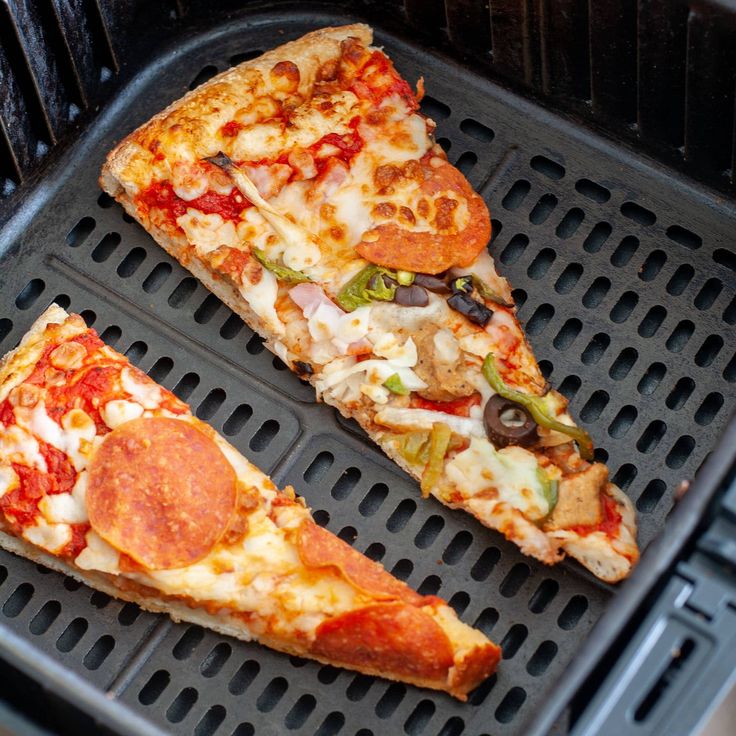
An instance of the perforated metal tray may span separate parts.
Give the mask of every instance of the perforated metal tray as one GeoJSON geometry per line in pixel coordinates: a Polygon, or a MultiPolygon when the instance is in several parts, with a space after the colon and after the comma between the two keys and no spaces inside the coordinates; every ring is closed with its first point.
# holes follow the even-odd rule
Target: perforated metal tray
{"type": "MultiPolygon", "coordinates": [[[[213,73],[320,25],[350,22],[354,17],[252,15],[191,36],[140,66],[140,70],[11,220],[0,239],[0,351],[11,348],[50,301],[82,313],[104,339],[185,400],[280,484],[292,483],[314,509],[317,520],[419,590],[444,596],[465,619],[501,642],[505,655],[499,671],[462,704],[440,695],[306,662],[139,611],[3,552],[0,558],[0,623],[154,725],[184,734],[377,734],[383,732],[449,736],[524,733],[523,723],[535,714],[614,593],[572,563],[545,569],[466,516],[419,499],[418,489],[351,425],[340,419],[264,349],[259,339],[165,253],[105,195],[99,195],[96,179],[105,153],[121,136],[213,73]]],[[[732,206],[665,174],[643,160],[445,60],[379,30],[378,37],[408,80],[424,75],[428,94],[422,106],[438,123],[437,137],[489,203],[494,217],[493,255],[514,285],[521,316],[546,375],[571,399],[572,409],[594,437],[617,482],[632,496],[640,513],[640,542],[645,546],[662,530],[678,481],[692,476],[713,446],[734,404],[736,296],[732,206]]]]}

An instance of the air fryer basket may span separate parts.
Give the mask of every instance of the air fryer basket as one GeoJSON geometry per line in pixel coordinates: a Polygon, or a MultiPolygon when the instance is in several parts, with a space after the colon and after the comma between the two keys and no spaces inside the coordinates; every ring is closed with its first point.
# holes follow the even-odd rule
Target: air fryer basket
{"type": "MultiPolygon", "coordinates": [[[[171,101],[222,69],[321,25],[347,23],[362,17],[303,6],[300,10],[256,9],[217,25],[199,24],[151,57],[128,59],[127,83],[90,124],[72,147],[46,164],[39,187],[24,186],[0,239],[0,351],[9,350],[51,300],[82,314],[108,342],[182,398],[279,483],[292,483],[315,511],[316,519],[422,592],[442,595],[466,619],[502,644],[505,656],[498,671],[463,704],[441,695],[307,662],[140,611],[4,552],[0,557],[0,625],[10,632],[0,639],[0,655],[63,691],[63,676],[45,658],[33,664],[33,652],[42,652],[98,689],[79,686],[76,702],[115,729],[139,734],[143,726],[108,701],[120,702],[153,727],[193,734],[398,734],[525,734],[525,723],[545,710],[549,693],[617,592],[571,563],[545,569],[466,516],[419,498],[417,489],[356,428],[314,400],[312,390],[298,381],[244,324],[173,261],[96,186],[102,158],[116,140],[171,101]]],[[[494,225],[492,253],[514,286],[520,315],[546,376],[571,400],[572,410],[598,443],[597,458],[608,462],[615,480],[633,498],[640,514],[640,542],[644,547],[663,531],[679,481],[693,476],[715,444],[734,406],[736,289],[732,204],[570,121],[407,39],[386,31],[372,8],[378,38],[408,80],[425,77],[424,111],[437,121],[439,143],[490,204],[494,225]]],[[[448,9],[473,9],[475,3],[455,2],[448,9]]],[[[19,132],[3,129],[6,142],[19,132]]]]}

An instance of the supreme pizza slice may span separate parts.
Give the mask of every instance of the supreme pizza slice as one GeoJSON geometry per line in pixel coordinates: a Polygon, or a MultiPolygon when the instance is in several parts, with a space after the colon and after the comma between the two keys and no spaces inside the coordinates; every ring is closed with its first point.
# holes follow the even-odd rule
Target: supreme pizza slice
{"type": "Polygon", "coordinates": [[[110,595],[246,640],[253,639],[278,650],[367,673],[446,691],[461,699],[493,671],[501,653],[484,635],[462,623],[439,597],[420,595],[316,523],[289,486],[282,491],[211,428],[192,415],[188,406],[103,343],[81,318],[53,305],[39,318],[17,348],[0,362],[0,546],[82,581],[110,595]]]}
{"type": "Polygon", "coordinates": [[[371,46],[372,31],[365,25],[319,30],[221,74],[170,106],[119,144],[107,158],[100,183],[168,251],[267,340],[267,345],[297,373],[309,379],[322,399],[356,420],[390,457],[421,482],[421,491],[454,508],[461,508],[514,541],[525,552],[551,565],[569,553],[605,581],[625,578],[638,558],[634,511],[628,498],[609,481],[607,467],[594,461],[591,439],[570,419],[566,400],[546,384],[518,322],[508,282],[497,274],[487,247],[491,228],[487,206],[433,140],[434,123],[419,112],[422,81],[415,94],[382,50],[371,46]]]}

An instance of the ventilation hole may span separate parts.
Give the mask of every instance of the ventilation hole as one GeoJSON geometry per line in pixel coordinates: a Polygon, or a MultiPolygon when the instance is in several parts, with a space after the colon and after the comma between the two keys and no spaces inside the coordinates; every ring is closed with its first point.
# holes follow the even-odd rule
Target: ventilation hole
{"type": "Polygon", "coordinates": [[[130,345],[124,354],[132,364],[137,366],[146,354],[148,350],[147,344],[141,341],[136,341],[130,345]]]}
{"type": "Polygon", "coordinates": [[[70,576],[65,576],[63,582],[64,588],[69,591],[75,591],[79,589],[82,585],[82,583],[74,578],[70,576]]]}
{"type": "Polygon", "coordinates": [[[668,408],[674,411],[683,407],[695,388],[695,382],[690,377],[682,377],[677,383],[666,399],[666,404],[668,408]]]}
{"type": "Polygon", "coordinates": [[[449,106],[426,94],[421,101],[421,108],[423,113],[435,121],[446,119],[450,116],[451,110],[449,106]]]}
{"type": "Polygon", "coordinates": [[[96,221],[91,217],[83,217],[70,231],[66,237],[66,242],[67,246],[75,248],[80,246],[87,239],[94,229],[96,225],[96,221]]]}
{"type": "Polygon", "coordinates": [[[303,725],[314,710],[317,702],[313,695],[303,694],[292,707],[286,716],[284,721],[287,728],[291,730],[298,729],[303,725]]]}
{"type": "Polygon", "coordinates": [[[216,388],[211,390],[197,408],[196,414],[199,419],[206,421],[212,418],[217,412],[227,397],[224,389],[216,388]]]}
{"type": "Polygon", "coordinates": [[[521,624],[514,624],[509,630],[502,640],[500,644],[503,654],[503,659],[510,659],[514,657],[518,650],[526,639],[528,635],[528,631],[527,627],[521,624]]]}
{"type": "Polygon", "coordinates": [[[68,309],[71,303],[71,300],[69,296],[64,294],[60,294],[55,297],[51,302],[56,304],[63,309],[68,309]]]}
{"type": "Polygon", "coordinates": [[[529,243],[529,240],[527,236],[522,234],[515,234],[510,240],[500,255],[501,262],[507,265],[511,265],[517,261],[523,253],[529,243]]]}
{"type": "Polygon", "coordinates": [[[167,357],[162,357],[157,360],[148,373],[152,380],[156,381],[157,383],[161,383],[169,374],[173,368],[173,360],[167,357]]]}
{"type": "Polygon", "coordinates": [[[374,542],[365,550],[364,554],[370,559],[374,561],[379,561],[384,557],[386,550],[384,546],[380,543],[374,542]]]}
{"type": "Polygon", "coordinates": [[[119,327],[115,325],[111,325],[106,328],[100,335],[101,339],[110,346],[115,346],[119,340],[122,335],[122,331],[119,327]]]}
{"type": "Polygon", "coordinates": [[[388,519],[386,523],[386,528],[393,533],[397,533],[403,529],[416,511],[417,506],[416,502],[410,499],[404,499],[397,507],[388,519]]]}
{"type": "Polygon", "coordinates": [[[169,722],[174,723],[180,723],[188,714],[198,699],[198,694],[197,690],[191,687],[186,687],[179,693],[170,705],[166,712],[166,717],[169,722]]]}
{"type": "Polygon", "coordinates": [[[319,509],[314,511],[312,515],[314,520],[319,526],[324,527],[328,525],[330,520],[330,516],[329,512],[323,509],[319,509]]]}
{"type": "Polygon", "coordinates": [[[326,665],[321,667],[318,673],[318,679],[321,683],[326,684],[330,684],[336,680],[340,673],[340,670],[330,665],[326,665]]]}
{"type": "Polygon", "coordinates": [[[672,469],[678,469],[683,466],[691,454],[695,446],[695,441],[693,437],[688,435],[682,435],[677,441],[670,451],[665,459],[666,465],[672,469]]]}
{"type": "MultiPolygon", "coordinates": [[[[62,610],[59,601],[51,600],[46,602],[30,622],[29,627],[30,632],[35,635],[42,635],[47,631],[57,618],[62,610]]],[[[4,613],[8,615],[4,608],[4,613]]]]}
{"type": "Polygon", "coordinates": [[[321,451],[315,458],[305,471],[303,477],[306,482],[310,484],[315,484],[320,482],[325,476],[327,472],[334,463],[334,458],[333,454],[327,451],[321,451]]]}
{"type": "Polygon", "coordinates": [[[628,375],[638,358],[638,352],[633,348],[630,347],[623,350],[612,364],[609,370],[609,376],[615,380],[622,380],[628,375]]]}
{"type": "Polygon", "coordinates": [[[195,312],[194,317],[195,321],[200,324],[207,324],[215,315],[222,305],[222,302],[213,294],[209,294],[195,312]]]}
{"type": "Polygon", "coordinates": [[[558,645],[553,641],[547,640],[542,642],[532,656],[527,664],[527,672],[533,676],[538,677],[544,673],[554,659],[558,651],[558,645]]]}
{"type": "Polygon", "coordinates": [[[404,724],[404,731],[411,736],[419,736],[424,730],[436,711],[436,707],[432,701],[424,699],[419,702],[404,724]]]}
{"type": "Polygon", "coordinates": [[[455,165],[458,170],[465,176],[467,177],[479,159],[476,154],[470,151],[466,151],[460,155],[455,165]]]}
{"type": "Polygon", "coordinates": [[[175,659],[182,660],[189,658],[204,638],[204,630],[198,626],[189,626],[177,642],[173,648],[172,653],[175,659]]]}
{"type": "Polygon", "coordinates": [[[228,684],[228,689],[231,694],[236,695],[240,695],[244,693],[256,678],[260,671],[260,665],[254,660],[246,660],[239,668],[230,680],[228,684]]]}
{"type": "Polygon", "coordinates": [[[582,362],[586,365],[592,365],[597,363],[603,356],[607,350],[610,344],[610,337],[604,333],[598,333],[593,336],[581,355],[582,362]]]}
{"type": "MultiPolygon", "coordinates": [[[[80,314],[88,328],[90,327],[95,323],[97,317],[96,313],[92,310],[83,310],[80,314]]],[[[2,340],[2,330],[0,329],[0,336],[0,340],[2,340]]],[[[0,319],[0,323],[3,322],[0,319]]],[[[0,328],[3,326],[0,324],[0,328]]]]}
{"type": "Polygon", "coordinates": [[[710,365],[720,352],[724,344],[723,338],[718,335],[710,335],[704,342],[695,355],[694,362],[701,367],[706,367],[710,365]]]}
{"type": "Polygon", "coordinates": [[[396,683],[392,683],[386,690],[381,698],[375,706],[375,713],[380,718],[385,719],[391,716],[402,702],[406,694],[406,686],[396,683]]]}
{"type": "MultiPolygon", "coordinates": [[[[731,325],[736,324],[736,297],[734,297],[728,306],[723,313],[723,319],[727,324],[731,325]]],[[[2,320],[0,320],[1,325],[2,320]]]]}
{"type": "Polygon", "coordinates": [[[105,234],[95,247],[91,254],[92,260],[97,263],[102,263],[108,260],[109,258],[119,245],[121,241],[121,236],[115,232],[111,232],[106,234],[105,234]]]}
{"type": "Polygon", "coordinates": [[[7,318],[0,318],[0,343],[5,339],[12,329],[13,325],[12,321],[7,318]]]}
{"type": "Polygon", "coordinates": [[[596,390],[588,400],[580,412],[580,416],[583,421],[587,423],[591,423],[598,419],[610,400],[609,394],[603,390],[596,390]]]}
{"type": "Polygon", "coordinates": [[[570,401],[572,400],[579,390],[581,386],[581,380],[578,376],[570,375],[565,378],[560,385],[558,391],[570,401]]]}
{"type": "Polygon", "coordinates": [[[656,222],[656,215],[649,210],[633,202],[628,201],[622,204],[620,210],[625,217],[641,225],[650,226],[656,222]]]}
{"type": "Polygon", "coordinates": [[[588,608],[588,599],[581,595],[575,595],[569,601],[559,616],[557,622],[559,627],[565,630],[571,630],[575,628],[588,608]]]}
{"type": "Polygon", "coordinates": [[[226,716],[226,709],[220,705],[213,705],[203,716],[198,723],[194,730],[194,736],[212,736],[216,731],[224,720],[226,716]]]}
{"type": "Polygon", "coordinates": [[[527,292],[522,289],[517,288],[512,290],[512,299],[516,305],[517,309],[521,309],[527,299],[527,292]]]}
{"type": "Polygon", "coordinates": [[[734,382],[736,379],[736,355],[735,353],[724,370],[722,375],[726,381],[730,382],[734,382]]]}
{"type": "Polygon", "coordinates": [[[611,288],[611,281],[605,277],[597,277],[582,297],[582,304],[587,308],[593,308],[599,306],[611,288]]]}
{"type": "Polygon", "coordinates": [[[554,210],[558,203],[558,199],[553,195],[548,193],[543,195],[534,206],[529,215],[529,219],[532,224],[539,225],[545,222],[554,210]]]}
{"type": "Polygon", "coordinates": [[[21,583],[6,601],[2,610],[4,615],[9,618],[13,618],[19,615],[31,599],[34,592],[33,586],[29,583],[21,583]]]}
{"type": "Polygon", "coordinates": [[[93,591],[90,600],[91,605],[99,609],[105,608],[109,604],[112,599],[110,596],[100,591],[93,591]]]}
{"type": "Polygon", "coordinates": [[[373,677],[361,674],[357,674],[353,679],[347,689],[346,694],[349,700],[353,702],[357,702],[363,699],[366,695],[375,681],[373,677]]]}
{"type": "Polygon", "coordinates": [[[558,593],[560,587],[558,582],[552,579],[544,579],[540,584],[529,600],[528,608],[533,613],[538,614],[543,612],[558,593]]]}
{"type": "Polygon", "coordinates": [[[88,623],[85,618],[77,617],[69,624],[56,641],[56,648],[60,651],[66,653],[74,649],[88,629],[88,623]]]}
{"type": "Polygon", "coordinates": [[[249,354],[253,355],[257,355],[263,352],[265,348],[264,339],[258,334],[254,333],[248,341],[246,345],[246,349],[249,354]]]}
{"type": "Polygon", "coordinates": [[[223,432],[228,436],[234,436],[240,432],[251,417],[253,413],[252,408],[246,404],[241,404],[234,410],[225,422],[223,426],[223,432]]]}
{"type": "Polygon", "coordinates": [[[499,549],[495,547],[489,547],[481,555],[472,568],[470,573],[472,578],[479,582],[485,581],[489,576],[500,559],[501,554],[499,549]]]}
{"type": "Polygon", "coordinates": [[[140,608],[136,604],[128,602],[130,603],[125,603],[118,613],[118,622],[124,626],[130,626],[137,620],[141,612],[140,608]]]}
{"type": "Polygon", "coordinates": [[[233,313],[226,320],[220,329],[220,336],[227,340],[231,340],[239,334],[245,325],[242,320],[238,315],[233,313]]]}
{"type": "Polygon", "coordinates": [[[388,487],[383,483],[377,483],[370,489],[359,505],[359,512],[364,517],[371,517],[378,511],[388,495],[388,487]]]}
{"type": "Polygon", "coordinates": [[[334,736],[341,730],[345,723],[345,718],[342,713],[335,711],[328,715],[315,733],[315,736],[334,736]]]}
{"type": "Polygon", "coordinates": [[[666,490],[666,485],[661,479],[653,479],[648,484],[636,502],[637,510],[642,513],[651,513],[656,507],[666,490]]]}
{"type": "Polygon", "coordinates": [[[539,364],[540,371],[545,379],[546,381],[550,378],[553,371],[553,365],[550,361],[544,360],[540,360],[538,366],[539,364]]]}
{"type": "Polygon", "coordinates": [[[276,420],[270,419],[265,421],[251,439],[248,447],[255,452],[260,452],[266,449],[277,434],[280,428],[279,424],[276,420]]]}
{"type": "Polygon", "coordinates": [[[513,211],[517,209],[521,205],[531,189],[531,183],[525,180],[518,180],[512,187],[503,199],[502,201],[502,205],[506,210],[513,211]]]}
{"type": "Polygon", "coordinates": [[[115,645],[115,641],[113,637],[109,635],[102,635],[95,643],[85,656],[83,660],[83,665],[89,670],[93,671],[99,668],[112,651],[115,645]]]}
{"type": "Polygon", "coordinates": [[[405,581],[408,579],[413,571],[414,567],[413,563],[408,559],[402,558],[394,565],[390,572],[393,575],[400,580],[405,581]]]}
{"type": "Polygon", "coordinates": [[[484,702],[493,689],[498,679],[496,674],[495,674],[488,678],[469,694],[467,702],[473,706],[478,706],[484,703],[484,702]]]}
{"type": "Polygon", "coordinates": [[[556,252],[550,248],[544,248],[537,254],[527,269],[527,273],[530,278],[537,280],[543,277],[547,272],[556,259],[556,252]]]}
{"type": "Polygon", "coordinates": [[[450,599],[449,604],[455,611],[458,616],[462,616],[470,602],[470,597],[465,591],[459,591],[450,599]]]}
{"type": "MultiPolygon", "coordinates": [[[[0,565],[0,585],[2,585],[7,578],[8,572],[6,567],[2,565],[0,565]]],[[[42,568],[40,569],[44,569],[46,568],[42,568]]]]}
{"type": "Polygon", "coordinates": [[[146,252],[143,248],[137,247],[130,251],[119,265],[117,269],[117,274],[122,278],[127,278],[131,276],[135,273],[146,258],[146,252]]]}
{"type": "Polygon", "coordinates": [[[667,256],[665,252],[660,250],[655,250],[649,254],[639,271],[639,277],[642,281],[649,282],[655,279],[666,262],[667,260],[667,256]]]}
{"type": "Polygon", "coordinates": [[[638,303],[639,295],[632,291],[626,291],[619,299],[610,311],[610,319],[616,323],[622,323],[628,319],[638,303]]]}
{"type": "Polygon", "coordinates": [[[178,309],[185,305],[186,303],[197,289],[197,283],[195,279],[191,277],[186,277],[181,281],[170,295],[168,299],[169,304],[173,309],[178,309]]]}
{"type": "Polygon", "coordinates": [[[182,377],[173,389],[173,393],[182,401],[186,401],[200,382],[200,378],[196,373],[190,372],[182,377]]]}
{"type": "Polygon", "coordinates": [[[666,287],[667,292],[674,296],[678,296],[682,294],[694,276],[695,270],[688,264],[680,265],[671,278],[666,287]]]}
{"type": "Polygon", "coordinates": [[[339,531],[336,536],[343,541],[348,544],[352,546],[355,542],[357,538],[357,530],[352,526],[346,526],[339,531]]]}
{"type": "Polygon", "coordinates": [[[625,462],[617,471],[612,481],[623,490],[628,489],[638,473],[637,468],[632,464],[625,462]]]}
{"type": "MultiPolygon", "coordinates": [[[[475,139],[484,143],[488,143],[492,141],[495,136],[494,131],[473,119],[467,118],[460,122],[460,130],[464,133],[475,139]]],[[[421,106],[424,107],[424,101],[421,106]]]]}
{"type": "Polygon", "coordinates": [[[584,211],[579,208],[573,208],[567,212],[555,230],[555,234],[562,239],[567,239],[573,236],[582,223],[585,217],[584,211]]]}
{"type": "Polygon", "coordinates": [[[287,369],[287,365],[277,356],[273,356],[272,360],[272,364],[274,368],[278,371],[282,371],[287,369]]]}
{"type": "Polygon", "coordinates": [[[203,676],[209,678],[213,677],[218,674],[230,657],[232,652],[231,646],[225,642],[221,642],[216,645],[207,656],[202,663],[200,667],[200,671],[203,676]]]}
{"type": "Polygon", "coordinates": [[[161,695],[169,684],[171,679],[170,673],[165,670],[157,670],[148,680],[139,693],[138,698],[140,703],[147,706],[153,704],[161,695]]]}
{"type": "Polygon", "coordinates": [[[563,271],[558,278],[555,284],[555,290],[560,294],[567,294],[574,288],[582,275],[583,271],[583,266],[578,263],[570,263],[563,271]]]}
{"type": "Polygon", "coordinates": [[[698,250],[702,245],[702,238],[694,233],[678,225],[673,225],[667,229],[666,234],[668,238],[690,250],[698,250]]]}
{"type": "Polygon", "coordinates": [[[553,180],[561,180],[565,175],[565,168],[560,164],[546,157],[538,155],[531,159],[530,164],[533,169],[553,180]]]}
{"type": "Polygon", "coordinates": [[[674,353],[679,353],[689,341],[695,329],[695,325],[689,320],[682,320],[676,327],[666,342],[666,346],[668,350],[674,353]]]}
{"type": "Polygon", "coordinates": [[[703,286],[695,298],[694,304],[698,310],[706,310],[710,308],[716,300],[722,291],[723,285],[720,279],[714,278],[710,278],[703,286]]]}
{"type": "Polygon", "coordinates": [[[571,318],[566,321],[554,339],[553,342],[554,347],[558,350],[565,350],[572,344],[582,329],[582,322],[576,318],[571,318]]]}
{"type": "Polygon", "coordinates": [[[494,714],[496,719],[501,723],[508,723],[512,721],[526,700],[526,691],[520,687],[516,686],[511,688],[501,701],[494,714]]]}
{"type": "MultiPolygon", "coordinates": [[[[228,59],[230,65],[236,65],[240,64],[245,61],[253,59],[265,53],[259,49],[255,50],[250,50],[239,53],[232,56],[228,59]]],[[[241,736],[240,734],[237,736],[241,736]]]]}
{"type": "Polygon", "coordinates": [[[507,598],[514,597],[529,577],[531,573],[529,566],[524,563],[517,563],[511,569],[501,584],[499,589],[501,594],[507,598]]]}
{"type": "Polygon", "coordinates": [[[341,475],[331,489],[331,496],[337,500],[342,500],[348,497],[359,481],[361,477],[361,473],[359,469],[355,467],[349,467],[341,475]]]}
{"type": "Polygon", "coordinates": [[[499,236],[502,231],[503,227],[502,223],[497,219],[493,218],[491,221],[492,225],[491,243],[493,243],[498,236],[499,236]]]}
{"type": "Polygon", "coordinates": [[[706,426],[711,423],[720,410],[723,405],[724,401],[723,395],[717,392],[711,392],[704,400],[694,415],[695,421],[702,426],[706,426]]]}
{"type": "Polygon", "coordinates": [[[626,236],[621,242],[611,256],[611,264],[617,267],[623,267],[629,263],[639,248],[639,240],[632,236],[626,236]]]}
{"type": "Polygon", "coordinates": [[[585,251],[592,254],[600,251],[602,247],[611,235],[612,229],[611,224],[604,222],[599,222],[594,227],[586,238],[583,244],[583,247],[585,251]]]}
{"type": "Polygon", "coordinates": [[[527,334],[532,335],[538,335],[542,333],[554,315],[555,311],[553,305],[544,303],[538,307],[527,324],[527,334]]]}
{"type": "Polygon", "coordinates": [[[44,280],[36,278],[28,282],[28,283],[21,291],[16,298],[15,303],[17,309],[26,310],[34,304],[43,292],[45,288],[44,280]]]}
{"type": "Polygon", "coordinates": [[[643,319],[638,328],[638,332],[641,337],[648,338],[652,337],[657,331],[667,316],[667,312],[664,307],[657,305],[650,309],[643,319]]]}
{"type": "Polygon", "coordinates": [[[160,263],[156,265],[143,282],[142,287],[145,292],[151,294],[157,292],[169,277],[172,271],[172,266],[168,263],[160,263]]]}
{"type": "Polygon", "coordinates": [[[213,65],[207,65],[202,68],[192,80],[188,86],[189,90],[193,90],[197,87],[206,82],[216,75],[218,71],[217,67],[213,65]]]}
{"type": "Polygon", "coordinates": [[[439,577],[435,575],[430,575],[422,581],[417,590],[421,595],[436,595],[441,586],[441,581],[439,577]]]}
{"type": "Polygon", "coordinates": [[[277,677],[270,682],[258,698],[256,702],[256,706],[259,711],[267,713],[274,709],[288,689],[288,682],[282,677],[277,677]]]}
{"type": "Polygon", "coordinates": [[[443,518],[437,515],[431,515],[424,523],[414,539],[415,546],[420,549],[426,549],[432,545],[444,527],[445,523],[443,518]]]}
{"type": "Polygon", "coordinates": [[[466,553],[473,541],[473,537],[471,533],[467,531],[460,531],[455,536],[445,550],[442,557],[443,561],[450,566],[458,563],[466,553]]]}
{"type": "Polygon", "coordinates": [[[625,436],[638,416],[638,412],[636,408],[630,404],[621,408],[614,419],[608,427],[608,434],[612,437],[619,439],[625,436]]]}
{"type": "Polygon", "coordinates": [[[231,736],[254,736],[255,732],[253,725],[247,722],[244,722],[239,724],[233,732],[231,736]]]}
{"type": "Polygon", "coordinates": [[[453,716],[447,721],[437,735],[438,736],[459,736],[465,731],[465,723],[459,716],[453,716]]]}
{"type": "Polygon", "coordinates": [[[595,202],[601,204],[606,202],[610,199],[611,195],[610,191],[603,186],[585,178],[576,181],[575,188],[582,195],[595,202]]]}

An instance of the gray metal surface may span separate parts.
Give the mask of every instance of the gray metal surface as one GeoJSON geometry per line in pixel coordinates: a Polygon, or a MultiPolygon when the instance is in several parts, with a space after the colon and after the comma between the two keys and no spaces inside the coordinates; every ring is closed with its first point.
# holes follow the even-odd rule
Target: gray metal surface
{"type": "MultiPolygon", "coordinates": [[[[146,64],[12,219],[0,237],[0,350],[10,349],[50,300],[82,313],[108,341],[182,398],[280,483],[292,483],[315,511],[316,519],[420,590],[446,597],[469,623],[476,624],[505,647],[499,672],[462,705],[444,696],[304,662],[146,614],[64,581],[8,554],[0,556],[0,622],[154,724],[181,734],[396,734],[523,734],[523,722],[537,712],[613,593],[572,563],[545,569],[466,516],[419,498],[418,488],[330,408],[314,403],[312,392],[281,366],[250,332],[97,189],[96,178],[105,153],[117,139],[212,71],[319,25],[353,20],[345,17],[256,15],[195,35],[146,64]]],[[[490,204],[496,233],[491,249],[502,272],[511,278],[534,349],[551,381],[572,399],[572,408],[599,444],[598,455],[639,506],[643,545],[662,531],[678,480],[692,476],[713,446],[734,404],[736,296],[731,206],[662,174],[643,161],[444,60],[387,35],[379,38],[409,80],[424,74],[428,93],[424,110],[438,121],[438,138],[490,204]]]]}

